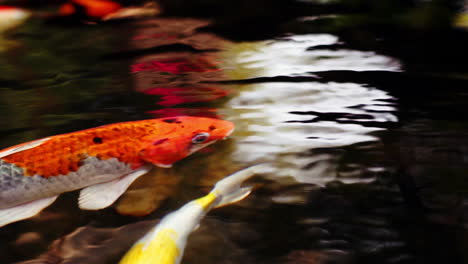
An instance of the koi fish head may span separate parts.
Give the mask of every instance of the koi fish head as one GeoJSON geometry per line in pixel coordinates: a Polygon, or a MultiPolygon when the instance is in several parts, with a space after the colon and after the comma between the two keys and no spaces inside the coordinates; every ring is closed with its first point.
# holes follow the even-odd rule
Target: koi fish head
{"type": "Polygon", "coordinates": [[[200,117],[181,116],[177,117],[160,119],[160,123],[157,127],[169,131],[162,136],[154,137],[150,136],[146,138],[140,153],[141,157],[144,161],[149,162],[159,167],[170,167],[175,162],[186,157],[208,145],[225,138],[231,134],[234,129],[234,124],[228,121],[216,119],[200,117]]]}

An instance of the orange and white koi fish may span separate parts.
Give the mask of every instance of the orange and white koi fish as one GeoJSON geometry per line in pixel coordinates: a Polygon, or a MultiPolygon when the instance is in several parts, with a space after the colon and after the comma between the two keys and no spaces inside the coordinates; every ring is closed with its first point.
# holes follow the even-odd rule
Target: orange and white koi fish
{"type": "Polygon", "coordinates": [[[30,12],[24,9],[19,8],[11,6],[0,5],[0,33],[2,33],[18,26],[24,22],[30,15],[30,12]]]}
{"type": "Polygon", "coordinates": [[[61,193],[84,188],[79,195],[79,208],[87,210],[98,210],[109,206],[119,198],[135,179],[149,171],[153,165],[160,167],[170,167],[173,163],[214,142],[230,135],[234,128],[233,123],[223,120],[199,117],[181,116],[176,117],[111,124],[76,132],[49,137],[11,147],[0,151],[0,226],[31,217],[55,201],[61,193]]]}
{"type": "Polygon", "coordinates": [[[119,264],[179,264],[182,258],[189,234],[197,227],[204,216],[213,208],[221,207],[241,200],[248,196],[251,193],[252,187],[241,187],[242,183],[255,174],[262,172],[265,167],[264,164],[253,166],[235,173],[220,181],[216,184],[210,193],[203,197],[189,202],[178,210],[167,215],[152,229],[148,233],[135,243],[131,249],[124,255],[119,264]]]}

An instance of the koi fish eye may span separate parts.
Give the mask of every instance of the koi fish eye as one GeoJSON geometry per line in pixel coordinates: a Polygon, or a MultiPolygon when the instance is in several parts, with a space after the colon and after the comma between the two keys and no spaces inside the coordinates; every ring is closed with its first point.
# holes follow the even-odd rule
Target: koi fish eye
{"type": "Polygon", "coordinates": [[[210,136],[210,134],[206,132],[202,132],[197,134],[193,137],[192,138],[192,143],[196,144],[200,144],[206,141],[210,136]]]}

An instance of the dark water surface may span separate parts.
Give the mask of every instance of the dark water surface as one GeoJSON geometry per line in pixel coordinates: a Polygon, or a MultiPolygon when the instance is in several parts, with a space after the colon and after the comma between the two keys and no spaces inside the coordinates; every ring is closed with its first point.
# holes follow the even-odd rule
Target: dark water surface
{"type": "MultiPolygon", "coordinates": [[[[257,188],[246,200],[210,213],[189,240],[183,263],[468,263],[468,135],[466,55],[458,52],[467,38],[463,30],[415,35],[402,29],[397,37],[386,28],[378,32],[353,24],[345,31],[339,16],[312,17],[293,9],[288,16],[277,17],[276,24],[256,24],[250,28],[232,18],[208,20],[186,16],[149,18],[93,24],[79,23],[71,24],[47,23],[34,17],[0,40],[0,146],[5,147],[38,138],[116,122],[181,115],[217,117],[233,121],[237,129],[229,140],[221,142],[176,164],[173,169],[156,169],[138,180],[113,207],[99,211],[80,211],[76,203],[77,192],[67,193],[38,216],[0,229],[0,263],[116,263],[133,242],[147,231],[160,217],[208,191],[215,182],[238,169],[260,162],[270,162],[272,170],[256,180],[257,188]],[[448,42],[438,46],[441,36],[448,42]]],[[[176,9],[178,1],[168,8],[176,9]]]]}

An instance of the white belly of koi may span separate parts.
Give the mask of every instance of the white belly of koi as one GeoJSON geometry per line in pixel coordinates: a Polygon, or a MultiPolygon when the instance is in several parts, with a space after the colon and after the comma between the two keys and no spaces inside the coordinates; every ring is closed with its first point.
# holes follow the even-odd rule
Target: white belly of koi
{"type": "Polygon", "coordinates": [[[115,158],[104,160],[100,160],[94,157],[88,157],[83,161],[83,165],[76,171],[65,175],[60,175],[46,178],[38,175],[30,176],[24,176],[23,169],[15,165],[0,160],[0,209],[10,207],[38,199],[54,196],[62,193],[79,189],[92,185],[113,180],[131,172],[132,170],[128,165],[119,161],[115,158]]]}

